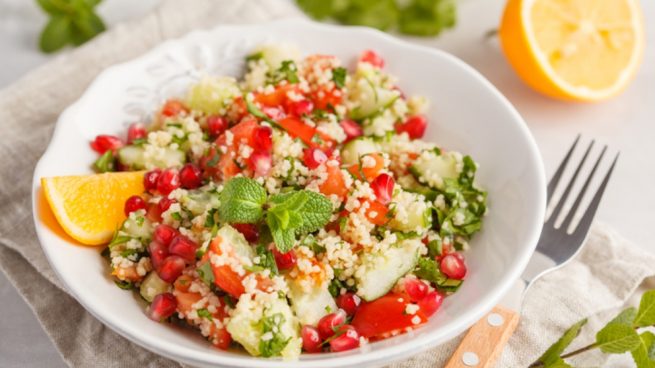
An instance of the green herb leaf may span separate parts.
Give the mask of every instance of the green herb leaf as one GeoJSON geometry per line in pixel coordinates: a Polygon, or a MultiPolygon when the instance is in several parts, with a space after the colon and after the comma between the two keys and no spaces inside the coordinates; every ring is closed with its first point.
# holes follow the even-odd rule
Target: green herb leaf
{"type": "Polygon", "coordinates": [[[116,280],[115,283],[118,287],[124,290],[130,290],[134,288],[134,284],[132,282],[128,281],[116,280]]]}
{"type": "Polygon", "coordinates": [[[456,9],[454,0],[414,0],[411,4],[400,11],[398,23],[398,28],[401,33],[420,36],[436,36],[444,29],[454,27],[456,18],[456,9]]]}
{"type": "Polygon", "coordinates": [[[350,0],[348,6],[337,12],[333,15],[335,19],[343,23],[347,24],[368,26],[382,30],[387,30],[393,27],[397,24],[398,16],[398,9],[395,0],[377,0],[373,1],[363,0],[350,0]]]}
{"type": "Polygon", "coordinates": [[[111,150],[107,150],[104,154],[97,159],[94,164],[96,171],[100,173],[111,172],[115,171],[115,159],[111,150]]]}
{"type": "Polygon", "coordinates": [[[50,20],[42,32],[40,38],[39,45],[42,51],[48,53],[54,52],[60,49],[70,42],[71,42],[72,32],[72,22],[69,17],[61,15],[55,15],[50,20]]]}
{"type": "MultiPolygon", "coordinates": [[[[62,4],[58,4],[51,0],[37,0],[37,4],[42,8],[40,9],[44,10],[47,14],[52,15],[61,15],[65,14],[65,9],[63,9],[59,6],[62,4]]],[[[66,5],[68,4],[63,4],[66,5]]]]}
{"type": "Polygon", "coordinates": [[[214,275],[209,262],[205,262],[200,266],[197,269],[198,274],[200,279],[207,285],[210,286],[214,284],[215,280],[214,275]]]}
{"type": "Polygon", "coordinates": [[[624,310],[618,314],[615,318],[611,320],[608,324],[621,324],[625,325],[630,326],[632,327],[637,313],[637,310],[633,307],[631,307],[624,310]]]}
{"type": "Polygon", "coordinates": [[[262,333],[272,332],[273,338],[265,341],[260,339],[259,348],[260,353],[264,357],[278,356],[286,346],[291,339],[291,337],[285,339],[282,333],[280,333],[280,327],[285,321],[285,316],[281,313],[275,313],[275,314],[262,318],[259,323],[262,333]]]}
{"type": "Polygon", "coordinates": [[[259,258],[257,265],[265,269],[269,269],[273,274],[278,274],[278,270],[273,253],[264,245],[258,245],[256,248],[256,252],[259,258]]]}
{"type": "Polygon", "coordinates": [[[651,290],[644,293],[641,299],[639,309],[636,316],[634,321],[634,325],[638,327],[644,327],[648,326],[655,325],[655,290],[651,290]]]}
{"type": "Polygon", "coordinates": [[[206,309],[204,308],[196,310],[199,317],[208,319],[209,321],[213,321],[213,317],[212,314],[206,309]]]}
{"type": "Polygon", "coordinates": [[[90,9],[86,9],[78,11],[77,16],[73,19],[72,36],[72,41],[74,45],[78,46],[88,41],[106,29],[105,25],[101,18],[90,9]]]}
{"type": "Polygon", "coordinates": [[[630,352],[632,356],[637,368],[651,368],[655,367],[655,334],[649,331],[645,331],[639,336],[640,340],[639,347],[630,352]]]}
{"type": "Polygon", "coordinates": [[[414,271],[415,275],[419,278],[430,282],[436,285],[443,283],[447,278],[440,270],[439,266],[436,261],[432,258],[428,257],[421,257],[418,261],[417,265],[414,271]]]}
{"type": "Polygon", "coordinates": [[[332,70],[332,79],[337,87],[339,88],[343,88],[345,86],[345,82],[347,74],[347,70],[342,67],[338,67],[332,70]]]}
{"type": "Polygon", "coordinates": [[[224,221],[232,223],[257,223],[263,216],[263,206],[266,201],[266,191],[259,183],[252,179],[242,177],[238,177],[232,179],[226,183],[224,189],[220,195],[219,217],[224,221]]]}
{"type": "Polygon", "coordinates": [[[557,363],[561,360],[560,356],[564,351],[573,341],[579,334],[582,327],[587,323],[587,319],[583,319],[568,329],[559,340],[552,345],[537,361],[540,362],[547,366],[557,363]]]}
{"type": "Polygon", "coordinates": [[[598,348],[605,353],[619,354],[634,350],[639,347],[640,341],[639,336],[633,327],[623,324],[613,324],[611,323],[607,325],[596,334],[596,343],[598,348]]]}

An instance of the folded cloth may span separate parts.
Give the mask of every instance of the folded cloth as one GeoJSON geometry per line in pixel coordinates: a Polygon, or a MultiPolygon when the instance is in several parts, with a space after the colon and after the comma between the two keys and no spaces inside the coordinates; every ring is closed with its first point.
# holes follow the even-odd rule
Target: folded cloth
{"type": "MultiPolygon", "coordinates": [[[[0,92],[0,156],[6,158],[0,162],[0,215],[0,268],[30,306],[65,361],[72,367],[177,367],[181,365],[150,352],[126,340],[99,322],[87,312],[68,294],[48,263],[38,243],[33,226],[31,210],[31,182],[34,166],[49,141],[58,115],[77,98],[96,75],[106,66],[133,58],[166,39],[180,36],[193,29],[209,28],[218,24],[258,22],[277,18],[300,15],[291,2],[267,0],[167,0],[153,13],[142,19],[117,26],[86,45],[64,54],[28,75],[12,86],[0,92]]],[[[590,325],[594,326],[608,319],[615,309],[627,303],[645,279],[654,275],[655,256],[639,251],[603,225],[596,224],[584,250],[573,262],[539,281],[529,292],[525,300],[521,324],[502,356],[498,367],[524,367],[533,360],[571,324],[584,317],[591,317],[590,325]]],[[[398,367],[438,367],[444,364],[457,343],[457,339],[393,366],[398,367]]],[[[602,357],[590,353],[583,364],[597,366],[602,364],[602,357]]],[[[580,342],[590,342],[590,332],[586,331],[580,338],[580,342]]]]}

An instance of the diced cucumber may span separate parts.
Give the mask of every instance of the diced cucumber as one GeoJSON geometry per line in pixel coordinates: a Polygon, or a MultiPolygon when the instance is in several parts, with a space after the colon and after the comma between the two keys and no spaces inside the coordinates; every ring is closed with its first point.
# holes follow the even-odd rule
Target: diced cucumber
{"type": "Polygon", "coordinates": [[[413,175],[405,175],[398,178],[396,182],[406,191],[422,195],[429,201],[434,201],[438,195],[437,191],[419,183],[413,175]]]}
{"type": "Polygon", "coordinates": [[[442,283],[438,285],[438,288],[444,291],[450,292],[454,292],[457,291],[462,284],[464,280],[451,279],[447,279],[442,283]]]}
{"type": "Polygon", "coordinates": [[[328,290],[327,285],[320,287],[315,287],[308,293],[303,290],[294,279],[288,278],[289,291],[288,295],[291,300],[292,308],[301,325],[316,325],[319,320],[324,316],[329,313],[336,311],[337,307],[335,302],[328,290]]]}
{"type": "Polygon", "coordinates": [[[355,120],[361,120],[370,117],[384,109],[389,108],[394,103],[396,99],[400,97],[400,92],[383,88],[375,85],[366,79],[366,83],[358,83],[353,100],[360,102],[350,113],[350,117],[355,120]]]}
{"type": "Polygon", "coordinates": [[[421,232],[429,228],[432,223],[432,212],[430,204],[426,202],[424,197],[412,192],[402,190],[395,192],[392,201],[396,203],[396,208],[394,216],[388,224],[389,227],[395,230],[407,232],[415,231],[421,232]]]}
{"type": "Polygon", "coordinates": [[[228,102],[241,95],[241,92],[235,79],[231,77],[205,77],[196,84],[191,87],[187,96],[187,103],[190,108],[195,110],[199,110],[209,115],[218,113],[225,107],[228,102]]]}
{"type": "Polygon", "coordinates": [[[437,149],[432,151],[423,152],[414,162],[410,168],[410,172],[415,176],[418,181],[436,189],[441,189],[443,186],[443,179],[454,179],[458,177],[459,173],[457,168],[458,164],[457,153],[451,152],[443,154],[439,154],[437,149]]]}
{"type": "Polygon", "coordinates": [[[122,231],[126,233],[129,237],[140,239],[145,239],[150,238],[153,231],[153,227],[151,222],[145,216],[141,215],[137,215],[133,214],[125,220],[122,227],[122,231]]]}
{"type": "Polygon", "coordinates": [[[209,208],[217,208],[219,205],[219,201],[218,194],[206,192],[196,191],[182,197],[181,200],[181,204],[195,216],[201,215],[209,208]]]}
{"type": "Polygon", "coordinates": [[[148,274],[142,282],[140,286],[140,295],[147,301],[151,303],[155,296],[168,291],[170,284],[164,281],[153,271],[148,274]]]}
{"type": "Polygon", "coordinates": [[[133,169],[141,169],[145,168],[144,148],[141,146],[129,145],[122,148],[118,150],[118,158],[120,162],[124,165],[129,167],[133,169]]]}
{"type": "Polygon", "coordinates": [[[418,260],[421,243],[420,239],[406,239],[399,243],[382,252],[372,253],[367,253],[362,256],[362,263],[355,272],[355,276],[357,288],[357,294],[367,301],[371,301],[380,297],[388,293],[400,278],[406,274],[414,268],[418,260]]]}
{"type": "Polygon", "coordinates": [[[170,147],[165,148],[163,154],[160,156],[153,157],[148,160],[145,157],[145,149],[141,146],[129,145],[120,149],[118,153],[118,158],[121,163],[135,170],[143,169],[151,167],[168,168],[166,167],[182,166],[186,161],[186,156],[184,152],[170,147]]]}
{"type": "Polygon", "coordinates": [[[300,52],[295,46],[286,44],[277,44],[275,45],[265,45],[258,49],[255,53],[259,54],[271,70],[279,69],[283,61],[290,60],[300,60],[300,52]]]}
{"type": "Polygon", "coordinates": [[[343,164],[350,165],[358,163],[361,156],[372,153],[378,152],[380,151],[380,147],[376,142],[369,138],[359,138],[351,141],[345,144],[341,152],[341,156],[343,164]]]}
{"type": "Polygon", "coordinates": [[[221,237],[223,242],[231,246],[234,251],[240,256],[252,260],[256,255],[255,251],[249,244],[242,233],[241,233],[229,225],[224,225],[218,230],[217,235],[221,237]]]}
{"type": "Polygon", "coordinates": [[[264,319],[280,317],[284,320],[276,325],[276,331],[272,332],[273,338],[279,341],[287,341],[286,345],[277,355],[287,358],[295,358],[300,354],[302,342],[299,336],[299,324],[286,300],[278,297],[277,293],[271,294],[258,293],[253,300],[250,294],[243,294],[237,304],[227,325],[227,330],[235,341],[239,343],[253,356],[261,356],[267,353],[260,350],[262,346],[262,335],[264,335],[264,319]]]}

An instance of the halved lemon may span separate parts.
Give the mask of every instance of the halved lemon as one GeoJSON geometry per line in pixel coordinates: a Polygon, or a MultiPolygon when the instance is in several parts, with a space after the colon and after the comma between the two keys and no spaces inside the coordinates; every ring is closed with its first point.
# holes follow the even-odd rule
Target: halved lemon
{"type": "Polygon", "coordinates": [[[510,63],[522,79],[535,90],[553,97],[566,100],[595,101],[606,99],[622,91],[634,75],[640,63],[644,46],[644,36],[641,10],[637,0],[509,0],[506,6],[499,31],[502,47],[510,63]]]}
{"type": "Polygon", "coordinates": [[[125,218],[124,211],[124,203],[131,196],[144,193],[143,178],[144,172],[119,172],[80,176],[63,176],[42,178],[41,182],[44,193],[55,217],[66,233],[76,240],[85,245],[97,245],[106,243],[110,241],[114,232],[120,225],[125,218]]]}

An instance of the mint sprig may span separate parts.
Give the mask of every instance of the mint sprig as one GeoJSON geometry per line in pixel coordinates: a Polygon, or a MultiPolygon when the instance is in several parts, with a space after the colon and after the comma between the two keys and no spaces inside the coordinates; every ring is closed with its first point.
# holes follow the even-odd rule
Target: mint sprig
{"type": "Polygon", "coordinates": [[[106,29],[105,25],[101,18],[95,13],[95,7],[99,4],[101,0],[37,0],[38,4],[45,13],[51,17],[40,35],[39,46],[42,51],[48,53],[54,52],[69,44],[77,46],[82,44],[91,39],[106,29]]]}
{"type": "Polygon", "coordinates": [[[221,204],[219,208],[219,215],[222,220],[231,223],[257,223],[264,220],[270,231],[273,241],[280,252],[286,253],[294,246],[299,236],[319,230],[327,224],[332,213],[332,204],[326,197],[321,194],[305,190],[297,190],[275,195],[267,198],[265,188],[255,180],[243,177],[238,177],[227,182],[223,191],[220,196],[221,204]]]}
{"type": "Polygon", "coordinates": [[[238,177],[232,179],[226,183],[224,188],[220,195],[220,200],[219,215],[222,220],[232,223],[256,223],[262,219],[263,215],[263,205],[265,204],[267,197],[265,189],[258,183],[251,179],[243,177],[238,177]]]}
{"type": "Polygon", "coordinates": [[[296,0],[296,2],[305,13],[318,20],[332,19],[345,24],[362,25],[380,29],[386,31],[396,29],[401,33],[420,36],[437,36],[442,30],[455,26],[456,14],[455,0],[409,0],[405,1],[385,0],[296,0]]]}
{"type": "Polygon", "coordinates": [[[579,334],[582,328],[587,323],[586,319],[577,323],[567,330],[561,338],[554,344],[534,363],[530,367],[556,368],[565,367],[572,367],[564,360],[584,352],[596,349],[608,354],[621,354],[630,352],[637,368],[655,368],[655,334],[649,331],[639,333],[642,328],[655,326],[655,290],[650,290],[642,295],[639,309],[631,308],[625,309],[603,327],[596,335],[596,342],[569,353],[562,354],[579,334]]]}

